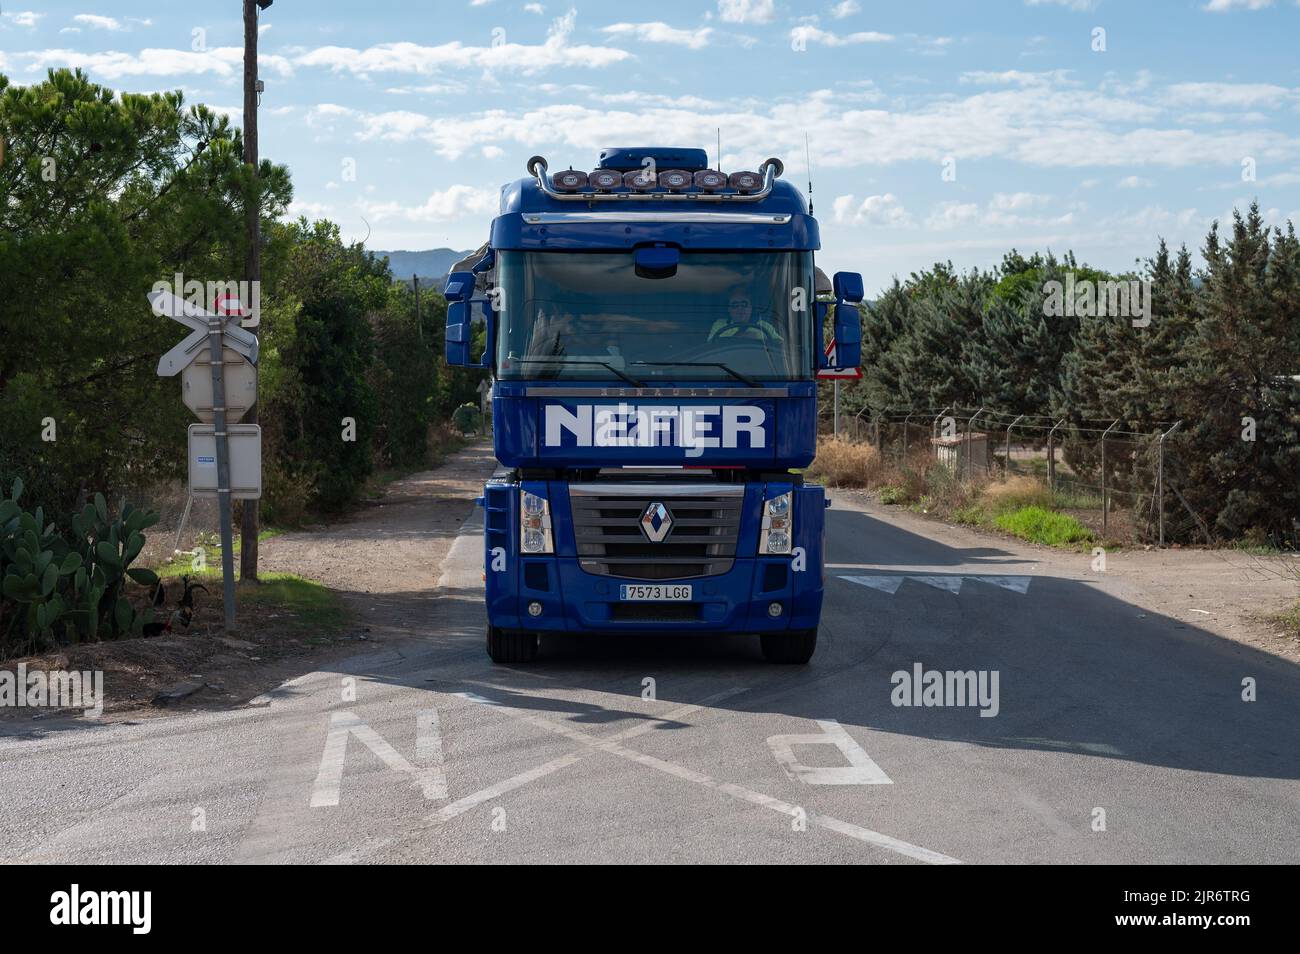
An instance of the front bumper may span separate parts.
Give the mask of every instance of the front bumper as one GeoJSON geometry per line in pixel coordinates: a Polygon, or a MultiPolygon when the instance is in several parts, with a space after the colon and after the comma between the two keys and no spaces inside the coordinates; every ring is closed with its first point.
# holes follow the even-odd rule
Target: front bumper
{"type": "MultiPolygon", "coordinates": [[[[737,557],[729,571],[712,576],[652,581],[656,583],[689,583],[694,589],[691,603],[622,602],[619,598],[621,584],[646,584],[647,580],[595,574],[583,570],[576,555],[557,534],[557,554],[541,556],[519,554],[511,530],[517,526],[518,486],[512,494],[487,494],[486,599],[489,623],[500,628],[541,632],[682,632],[746,634],[817,628],[823,597],[824,494],[821,487],[807,485],[796,488],[798,514],[793,542],[798,552],[790,556],[737,557]],[[774,617],[768,611],[772,603],[780,604],[781,613],[774,617]],[[532,603],[541,609],[535,616],[527,611],[532,603]]],[[[738,551],[752,553],[756,547],[757,514],[764,498],[762,485],[756,485],[746,504],[745,529],[738,551]]],[[[553,512],[562,495],[551,495],[553,512]]]]}

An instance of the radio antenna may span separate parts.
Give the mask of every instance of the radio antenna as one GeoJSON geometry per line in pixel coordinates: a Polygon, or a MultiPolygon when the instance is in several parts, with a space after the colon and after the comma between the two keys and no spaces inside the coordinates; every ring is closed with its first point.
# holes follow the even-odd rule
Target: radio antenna
{"type": "Polygon", "coordinates": [[[806,162],[808,174],[808,184],[809,216],[814,214],[812,193],[813,195],[812,174],[810,154],[809,135],[805,130],[805,140],[806,162]]]}
{"type": "Polygon", "coordinates": [[[717,151],[716,155],[717,159],[717,167],[720,172],[721,170],[721,131],[720,126],[717,129],[717,151]]]}

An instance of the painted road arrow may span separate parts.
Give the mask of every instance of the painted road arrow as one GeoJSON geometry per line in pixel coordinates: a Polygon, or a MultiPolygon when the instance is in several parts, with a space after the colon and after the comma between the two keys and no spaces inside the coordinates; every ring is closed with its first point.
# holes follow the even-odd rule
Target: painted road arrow
{"type": "Polygon", "coordinates": [[[965,574],[953,575],[913,574],[880,574],[867,576],[840,576],[841,579],[892,594],[896,592],[905,580],[910,580],[955,594],[960,592],[963,581],[982,582],[1023,594],[1027,592],[1032,576],[978,575],[965,574]]]}

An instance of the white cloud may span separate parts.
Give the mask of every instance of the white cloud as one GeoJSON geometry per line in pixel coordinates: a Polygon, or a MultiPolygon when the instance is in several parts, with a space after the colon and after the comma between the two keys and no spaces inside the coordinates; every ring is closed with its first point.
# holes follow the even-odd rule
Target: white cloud
{"type": "Polygon", "coordinates": [[[1020,87],[1072,85],[1068,70],[1058,70],[1035,72],[1030,72],[1015,70],[997,72],[987,71],[969,71],[961,74],[959,82],[965,84],[988,86],[1022,86],[1020,87]]]}
{"type": "Polygon", "coordinates": [[[790,40],[800,42],[805,46],[810,42],[820,43],[826,46],[837,47],[867,43],[891,42],[895,39],[893,35],[871,31],[864,31],[841,35],[835,34],[810,25],[801,25],[790,29],[790,40]]]}
{"type": "Polygon", "coordinates": [[[123,29],[123,24],[115,18],[91,14],[78,14],[73,17],[74,22],[96,29],[112,31],[119,31],[123,29]]]}
{"type": "Polygon", "coordinates": [[[588,103],[570,98],[529,109],[494,109],[447,117],[406,111],[348,114],[345,130],[360,140],[428,142],[439,155],[453,159],[489,142],[512,150],[564,149],[563,163],[586,161],[610,141],[652,140],[712,144],[721,125],[731,155],[751,164],[768,155],[801,156],[804,150],[803,129],[816,129],[820,167],[860,169],[910,161],[939,163],[949,154],[959,160],[988,159],[1051,168],[1116,168],[1130,174],[1144,169],[1224,165],[1235,168],[1243,155],[1289,165],[1300,150],[1300,136],[1264,126],[1210,130],[1173,125],[1167,109],[1144,100],[1073,88],[1031,86],[983,89],[966,96],[945,95],[910,104],[907,109],[887,109],[872,103],[847,103],[834,90],[820,90],[770,103],[757,100],[710,104],[643,94],[618,94],[630,105],[624,108],[595,92],[588,103]]]}
{"type": "Polygon", "coordinates": [[[980,217],[981,211],[978,205],[974,203],[962,203],[954,201],[948,201],[939,204],[926,221],[926,227],[930,229],[948,229],[976,222],[980,217]]]}
{"type": "Polygon", "coordinates": [[[365,202],[359,203],[362,210],[377,223],[394,219],[416,222],[438,222],[470,215],[479,216],[494,214],[499,208],[499,193],[497,189],[458,184],[431,194],[422,206],[411,206],[407,203],[391,202],[375,203],[365,202]]]}
{"type": "Polygon", "coordinates": [[[17,26],[30,28],[34,28],[39,20],[46,14],[29,11],[11,12],[0,13],[0,17],[11,20],[17,26]]]}
{"type": "MultiPolygon", "coordinates": [[[[34,70],[62,67],[79,68],[96,73],[107,79],[116,79],[126,76],[173,76],[210,73],[223,78],[240,75],[242,71],[243,47],[221,47],[205,52],[170,49],[146,48],[135,54],[112,51],[89,53],[65,49],[50,49],[19,54],[27,58],[27,69],[34,70]]],[[[292,67],[286,57],[273,55],[258,55],[259,65],[282,76],[292,75],[292,67]]]]}
{"type": "Polygon", "coordinates": [[[1128,189],[1147,188],[1153,184],[1152,180],[1134,175],[1130,175],[1119,180],[1118,187],[1128,189]]]}
{"type": "Polygon", "coordinates": [[[1245,109],[1266,106],[1279,106],[1296,97],[1297,91],[1273,84],[1253,83],[1188,82],[1171,85],[1167,90],[1167,96],[1174,102],[1191,105],[1245,109]]]}
{"type": "Polygon", "coordinates": [[[444,70],[462,70],[472,68],[519,72],[527,76],[550,67],[565,66],[600,68],[632,58],[629,52],[613,47],[568,44],[568,38],[574,28],[577,12],[571,9],[566,15],[553,21],[544,44],[503,43],[497,46],[466,46],[454,41],[432,47],[404,41],[380,44],[363,49],[333,46],[321,47],[298,55],[293,61],[296,65],[326,67],[336,72],[346,71],[355,74],[386,72],[430,74],[444,70]]]}
{"type": "Polygon", "coordinates": [[[1049,195],[1022,192],[1014,193],[996,193],[990,201],[989,205],[990,209],[1000,211],[1018,211],[1041,207],[1049,202],[1053,198],[1049,195]]]}
{"type": "Polygon", "coordinates": [[[697,49],[707,46],[713,30],[708,27],[689,29],[674,28],[662,21],[637,23],[617,23],[602,28],[602,32],[614,36],[629,36],[648,42],[671,44],[697,49]]]}
{"type": "Polygon", "coordinates": [[[285,217],[289,219],[296,219],[302,216],[312,220],[316,220],[333,217],[333,207],[324,203],[293,200],[286,209],[285,217]]]}
{"type": "Polygon", "coordinates": [[[1098,0],[1026,0],[1027,5],[1032,6],[1046,6],[1051,5],[1064,7],[1071,10],[1082,12],[1090,11],[1096,8],[1098,4],[1098,0]]]}
{"type": "Polygon", "coordinates": [[[774,0],[718,0],[718,10],[720,18],[725,22],[753,24],[769,23],[773,20],[775,11],[774,6],[774,0]]]}
{"type": "Polygon", "coordinates": [[[537,15],[544,15],[545,11],[544,5],[540,3],[526,3],[523,9],[527,12],[537,15]]]}
{"type": "Polygon", "coordinates": [[[1266,8],[1272,5],[1273,0],[1210,0],[1202,9],[1211,12],[1227,12],[1237,9],[1244,9],[1254,11],[1266,8]]]}
{"type": "Polygon", "coordinates": [[[841,19],[860,12],[861,8],[857,0],[841,0],[841,2],[835,4],[831,9],[831,16],[836,19],[841,19]]]}
{"type": "Polygon", "coordinates": [[[867,196],[859,205],[854,206],[855,198],[852,194],[837,197],[832,203],[834,220],[838,223],[859,225],[863,224],[881,226],[906,226],[911,224],[911,217],[897,197],[891,193],[867,196]]]}

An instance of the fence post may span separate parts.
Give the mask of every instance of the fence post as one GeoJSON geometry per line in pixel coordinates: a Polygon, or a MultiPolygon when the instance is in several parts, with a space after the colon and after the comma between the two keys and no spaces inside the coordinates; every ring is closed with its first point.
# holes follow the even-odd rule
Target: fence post
{"type": "Polygon", "coordinates": [[[909,426],[910,418],[914,412],[909,411],[904,420],[904,431],[902,447],[902,455],[900,459],[900,463],[905,463],[906,461],[908,446],[909,426]]]}
{"type": "Polygon", "coordinates": [[[952,405],[948,405],[942,410],[941,410],[932,423],[932,438],[938,436],[938,426],[939,422],[950,409],[952,409],[952,405]]]}
{"type": "Polygon", "coordinates": [[[875,447],[883,455],[883,447],[881,442],[880,423],[880,417],[882,412],[877,411],[873,416],[873,431],[875,447]]]}
{"type": "Polygon", "coordinates": [[[861,417],[871,409],[869,406],[863,406],[854,417],[854,440],[860,439],[861,435],[861,417]]]}
{"type": "Polygon", "coordinates": [[[1164,493],[1164,483],[1163,479],[1164,465],[1164,441],[1178,429],[1183,421],[1179,420],[1168,431],[1161,434],[1158,439],[1157,495],[1158,517],[1158,545],[1164,547],[1164,509],[1163,505],[1164,493]]]}
{"type": "Polygon", "coordinates": [[[1066,422],[1063,420],[1056,423],[1049,432],[1048,445],[1048,464],[1049,490],[1054,493],[1055,485],[1055,457],[1054,436],[1056,429],[1066,422]]]}
{"type": "Polygon", "coordinates": [[[973,479],[973,471],[972,448],[973,447],[972,434],[973,423],[984,410],[986,406],[981,406],[968,421],[966,435],[967,480],[973,479]]]}
{"type": "Polygon", "coordinates": [[[1005,453],[1004,468],[1004,479],[1009,478],[1011,445],[1011,434],[1014,427],[1026,414],[1019,414],[1007,428],[1005,453]]]}
{"type": "Polygon", "coordinates": [[[1118,425],[1119,421],[1115,420],[1103,433],[1101,439],[1101,473],[1102,495],[1102,529],[1104,537],[1107,531],[1108,521],[1108,489],[1106,439],[1108,434],[1118,425]]]}

